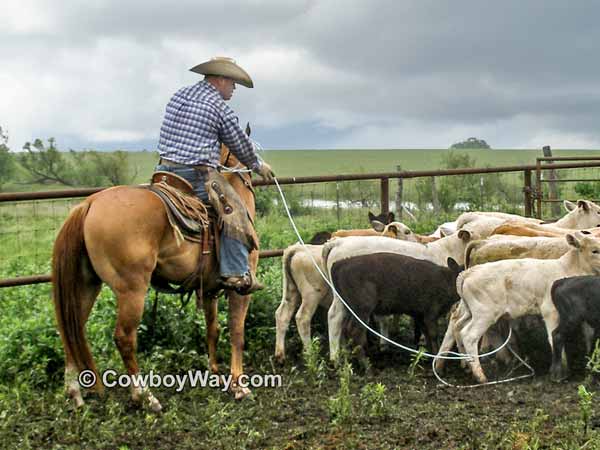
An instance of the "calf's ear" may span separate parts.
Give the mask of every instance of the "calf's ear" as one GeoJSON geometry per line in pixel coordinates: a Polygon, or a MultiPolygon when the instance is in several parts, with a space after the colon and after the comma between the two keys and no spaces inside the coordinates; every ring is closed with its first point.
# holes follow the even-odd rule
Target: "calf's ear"
{"type": "Polygon", "coordinates": [[[571,246],[575,247],[576,248],[581,248],[581,243],[577,236],[573,234],[567,234],[566,237],[567,243],[571,246]]]}
{"type": "Polygon", "coordinates": [[[394,224],[391,224],[387,225],[387,230],[391,233],[392,233],[396,236],[398,236],[399,232],[399,228],[394,224]]]}
{"type": "Polygon", "coordinates": [[[570,212],[576,208],[576,206],[574,203],[567,200],[566,199],[563,203],[564,206],[566,210],[570,212]]]}
{"type": "Polygon", "coordinates": [[[577,201],[577,206],[587,212],[590,208],[589,207],[589,203],[585,200],[581,200],[581,199],[577,201]]]}
{"type": "Polygon", "coordinates": [[[465,242],[469,242],[471,240],[471,236],[472,237],[470,232],[466,230],[460,230],[458,233],[458,237],[465,242]]]}
{"type": "Polygon", "coordinates": [[[450,270],[454,273],[458,273],[461,272],[462,269],[461,268],[458,264],[452,257],[448,257],[447,261],[447,265],[450,270]]]}
{"type": "Polygon", "coordinates": [[[393,212],[388,212],[387,215],[387,222],[388,224],[394,221],[395,221],[395,216],[393,212]]]}
{"type": "Polygon", "coordinates": [[[383,232],[385,228],[385,225],[381,222],[377,220],[371,220],[371,225],[374,230],[378,232],[383,232]]]}
{"type": "Polygon", "coordinates": [[[376,220],[376,216],[371,212],[369,210],[368,215],[369,222],[373,222],[371,221],[376,220]]]}

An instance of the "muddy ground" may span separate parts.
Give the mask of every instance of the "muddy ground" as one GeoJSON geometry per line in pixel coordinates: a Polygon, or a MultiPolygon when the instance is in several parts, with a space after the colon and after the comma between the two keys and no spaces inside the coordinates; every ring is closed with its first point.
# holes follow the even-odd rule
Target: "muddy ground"
{"type": "MultiPolygon", "coordinates": [[[[361,449],[522,448],[596,448],[600,442],[600,414],[591,416],[587,433],[583,425],[577,389],[587,375],[584,371],[566,383],[553,384],[543,372],[532,378],[507,384],[469,389],[442,387],[433,376],[428,359],[410,368],[411,359],[406,353],[394,350],[372,354],[371,367],[366,371],[357,363],[349,382],[350,394],[346,399],[350,405],[349,414],[336,422],[331,406],[331,398],[339,397],[339,371],[328,366],[322,376],[310,377],[299,359],[289,361],[284,367],[274,366],[266,357],[264,363],[248,367],[249,373],[282,373],[283,387],[255,389],[252,398],[239,402],[216,389],[203,388],[187,389],[180,394],[165,388],[153,390],[165,408],[161,414],[152,414],[130,403],[126,389],[109,389],[104,399],[88,395],[86,407],[77,412],[65,401],[61,385],[27,390],[23,387],[3,389],[0,404],[0,445],[4,448],[95,448],[150,449],[158,448],[221,449],[247,448],[256,449],[328,449],[357,448],[361,449]],[[361,398],[361,388],[370,383],[382,383],[386,387],[382,405],[361,398]]],[[[457,383],[472,383],[455,362],[445,375],[448,380],[457,383]]],[[[488,363],[485,367],[491,375],[494,368],[488,363]]],[[[590,381],[589,390],[598,389],[590,381]]],[[[292,345],[291,354],[299,349],[292,345]]],[[[519,368],[516,373],[527,373],[519,368]]],[[[592,408],[597,411],[595,399],[592,408]]]]}

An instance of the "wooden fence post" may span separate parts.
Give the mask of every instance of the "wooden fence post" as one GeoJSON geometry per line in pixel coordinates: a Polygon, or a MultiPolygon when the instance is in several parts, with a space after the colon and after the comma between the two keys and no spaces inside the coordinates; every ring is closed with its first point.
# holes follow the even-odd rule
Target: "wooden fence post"
{"type": "Polygon", "coordinates": [[[381,213],[389,213],[389,178],[382,178],[380,181],[380,197],[381,213]]]}
{"type": "Polygon", "coordinates": [[[531,170],[524,170],[524,185],[523,189],[524,197],[524,215],[527,217],[532,217],[532,200],[531,177],[531,170]]]}
{"type": "MultiPolygon", "coordinates": [[[[403,178],[399,177],[398,180],[398,188],[396,194],[395,200],[396,212],[396,217],[398,221],[402,221],[403,213],[403,178]]],[[[397,164],[396,169],[397,173],[402,171],[402,167],[397,164]]]]}
{"type": "Polygon", "coordinates": [[[439,213],[441,208],[440,205],[437,191],[436,182],[436,177],[432,175],[431,179],[432,181],[431,185],[432,189],[432,202],[434,213],[437,214],[439,213]]]}
{"type": "MultiPolygon", "coordinates": [[[[558,200],[559,196],[558,191],[558,184],[555,180],[559,179],[558,178],[556,170],[553,169],[549,171],[548,181],[549,187],[549,199],[554,200],[558,200]]],[[[551,204],[552,218],[558,218],[561,214],[561,208],[559,202],[554,202],[551,204]]],[[[552,157],[552,152],[550,146],[544,146],[542,150],[545,157],[552,157]]],[[[554,163],[551,161],[545,161],[549,165],[554,163]]]]}
{"type": "Polygon", "coordinates": [[[340,201],[339,186],[339,182],[336,182],[336,208],[337,224],[338,230],[340,227],[340,201]]]}

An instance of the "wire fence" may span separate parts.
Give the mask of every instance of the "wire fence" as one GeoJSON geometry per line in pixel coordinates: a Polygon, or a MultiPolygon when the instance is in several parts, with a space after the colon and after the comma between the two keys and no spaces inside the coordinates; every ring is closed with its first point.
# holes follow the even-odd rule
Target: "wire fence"
{"type": "MultiPolygon", "coordinates": [[[[369,174],[292,178],[279,180],[304,239],[309,240],[316,232],[369,227],[368,212],[395,212],[397,220],[403,221],[416,232],[423,233],[431,232],[444,221],[453,220],[462,212],[474,210],[502,211],[526,215],[536,214],[551,217],[553,204],[564,198],[576,199],[580,192],[600,196],[600,161],[554,164],[553,169],[561,170],[559,178],[564,181],[552,194],[546,188],[545,168],[538,184],[531,185],[536,165],[473,169],[453,169],[437,171],[405,171],[369,174]],[[541,195],[543,203],[540,211],[534,211],[534,206],[541,195]],[[581,183],[591,184],[584,188],[581,183]]],[[[49,281],[50,262],[53,242],[70,209],[88,195],[101,189],[78,189],[80,190],[17,194],[0,194],[0,287],[49,281]]],[[[257,212],[256,227],[261,239],[262,257],[281,255],[279,250],[296,242],[296,238],[284,214],[278,194],[274,186],[259,180],[255,183],[257,212]]]]}

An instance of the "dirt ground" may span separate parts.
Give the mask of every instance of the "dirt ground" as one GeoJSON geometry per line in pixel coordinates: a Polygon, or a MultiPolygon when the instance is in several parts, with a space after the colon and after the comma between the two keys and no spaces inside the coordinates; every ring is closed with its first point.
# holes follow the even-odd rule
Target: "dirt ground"
{"type": "MultiPolygon", "coordinates": [[[[391,350],[371,357],[372,365],[365,374],[357,367],[349,381],[350,414],[337,424],[333,419],[330,404],[339,391],[340,384],[337,370],[328,366],[319,387],[317,379],[310,380],[300,361],[291,362],[280,368],[275,366],[249,367],[249,373],[282,373],[283,387],[255,389],[252,398],[239,402],[216,389],[188,389],[180,393],[165,389],[153,390],[165,408],[158,416],[135,406],[129,401],[126,389],[110,390],[104,399],[88,396],[84,409],[75,412],[65,400],[60,387],[33,399],[15,398],[11,404],[21,419],[2,413],[4,422],[0,444],[3,448],[100,448],[139,449],[167,448],[222,449],[250,448],[255,449],[356,449],[527,448],[578,448],[588,442],[585,448],[597,448],[600,418],[592,414],[587,435],[583,431],[577,388],[583,380],[583,373],[570,382],[555,384],[545,375],[507,384],[469,389],[442,387],[433,376],[428,359],[412,369],[406,353],[391,350]],[[375,413],[361,397],[361,388],[370,383],[382,383],[385,387],[384,403],[375,413]]],[[[455,362],[444,376],[454,383],[471,383],[472,379],[455,362]]],[[[488,364],[486,368],[490,375],[493,368],[488,364]]]]}
{"type": "MultiPolygon", "coordinates": [[[[395,349],[384,351],[372,350],[369,365],[355,361],[353,373],[348,377],[348,392],[344,397],[339,369],[325,363],[321,375],[311,376],[299,354],[299,342],[291,340],[288,350],[291,359],[282,366],[274,365],[267,350],[260,358],[247,358],[247,372],[251,374],[282,374],[282,386],[277,388],[255,388],[250,399],[235,401],[229,394],[213,388],[187,388],[182,392],[164,388],[152,389],[165,409],[158,415],[133,405],[125,388],[108,389],[103,399],[88,394],[85,408],[74,411],[60,384],[29,389],[23,386],[3,387],[0,393],[0,448],[20,448],[153,449],[158,448],[207,449],[424,449],[467,448],[471,449],[600,448],[600,414],[595,396],[591,402],[591,412],[585,428],[578,393],[579,384],[584,384],[591,393],[600,389],[583,367],[581,359],[575,361],[576,372],[568,382],[553,383],[547,374],[549,353],[544,347],[545,334],[521,335],[533,350],[520,352],[537,369],[535,377],[509,383],[468,389],[444,387],[433,376],[430,360],[425,358],[415,364],[408,353],[395,349]],[[383,394],[374,399],[365,398],[363,388],[384,385],[383,394]],[[344,417],[335,414],[332,403],[344,399],[348,408],[344,417]]],[[[446,380],[455,384],[473,384],[473,379],[453,361],[444,374],[446,380]]],[[[487,361],[483,368],[491,379],[504,376],[509,368],[487,361]]],[[[157,371],[188,371],[189,362],[174,366],[156,366],[157,371]]],[[[322,349],[320,361],[325,361],[327,353],[322,349]]],[[[528,373],[521,367],[513,375],[528,373]]],[[[172,356],[164,360],[174,362],[172,356]]],[[[322,335],[323,347],[327,341],[322,335]]]]}

